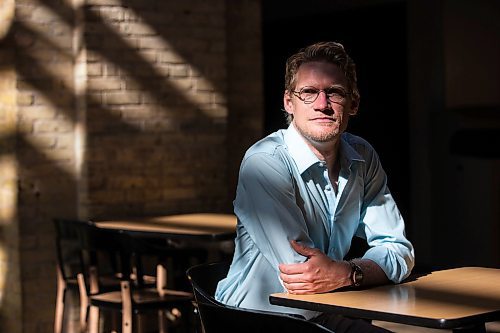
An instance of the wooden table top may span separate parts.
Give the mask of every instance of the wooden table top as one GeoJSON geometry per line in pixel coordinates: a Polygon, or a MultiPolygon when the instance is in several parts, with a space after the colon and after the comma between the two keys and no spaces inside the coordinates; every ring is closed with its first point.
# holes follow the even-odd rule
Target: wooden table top
{"type": "Polygon", "coordinates": [[[139,233],[143,235],[181,237],[190,237],[224,239],[229,239],[235,236],[237,219],[235,215],[231,214],[198,213],[196,214],[185,214],[161,216],[134,218],[124,218],[113,220],[109,220],[93,221],[97,226],[101,228],[120,230],[135,233],[139,233]]]}
{"type": "Polygon", "coordinates": [[[272,304],[301,308],[325,312],[331,312],[374,320],[390,321],[406,324],[439,328],[453,328],[475,323],[500,320],[500,269],[476,267],[465,267],[432,272],[421,276],[411,277],[405,282],[395,285],[387,285],[361,290],[351,290],[309,295],[294,295],[286,293],[271,294],[270,300],[272,304]]]}

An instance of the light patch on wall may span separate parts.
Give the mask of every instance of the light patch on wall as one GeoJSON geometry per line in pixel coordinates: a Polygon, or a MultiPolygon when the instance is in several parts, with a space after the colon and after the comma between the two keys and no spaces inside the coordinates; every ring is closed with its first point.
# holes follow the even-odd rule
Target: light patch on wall
{"type": "Polygon", "coordinates": [[[10,269],[11,262],[9,262],[9,244],[5,240],[10,237],[10,234],[15,231],[13,227],[17,212],[16,210],[17,204],[16,200],[17,196],[17,174],[16,161],[13,155],[7,154],[0,156],[0,227],[2,231],[2,239],[0,242],[0,304],[2,304],[6,283],[7,273],[11,274],[10,269]]]}
{"type": "MultiPolygon", "coordinates": [[[[123,37],[122,41],[146,63],[157,73],[159,79],[164,80],[164,85],[175,91],[175,94],[196,105],[198,110],[210,118],[219,118],[227,116],[227,112],[225,92],[217,90],[215,84],[205,77],[179,53],[175,51],[175,48],[147,23],[139,19],[134,22],[119,23],[116,19],[114,12],[108,11],[99,13],[108,28],[123,37]],[[137,44],[138,38],[140,42],[137,44]]],[[[155,92],[144,92],[144,98],[149,102],[153,101],[162,105],[155,92]]],[[[128,8],[128,17],[141,18],[138,14],[128,8]]],[[[131,75],[128,79],[138,85],[142,85],[131,75]]]]}
{"type": "MultiPolygon", "coordinates": [[[[57,50],[58,58],[65,56],[69,59],[71,58],[72,38],[72,27],[60,21],[56,23],[46,19],[40,22],[32,21],[22,21],[22,25],[25,29],[30,31],[36,39],[31,40],[30,37],[19,34],[16,38],[20,44],[26,44],[35,42],[39,44],[39,47],[43,46],[52,50],[57,50]]],[[[49,8],[41,5],[40,8],[45,8],[48,16],[49,15],[55,16],[51,19],[56,22],[57,16],[51,13],[49,8]]],[[[31,55],[36,58],[36,54],[31,55]]]]}
{"type": "MultiPolygon", "coordinates": [[[[17,214],[17,166],[16,157],[14,154],[16,131],[16,122],[17,112],[16,105],[17,93],[15,87],[15,80],[16,76],[12,67],[5,66],[0,72],[0,108],[0,214],[0,305],[6,296],[5,290],[7,278],[13,276],[16,271],[13,265],[13,260],[9,254],[15,252],[17,237],[12,234],[18,231],[16,222],[17,214]]],[[[9,285],[10,291],[15,290],[14,287],[9,285]]]]}
{"type": "Polygon", "coordinates": [[[0,40],[2,40],[8,33],[12,24],[14,18],[15,8],[14,0],[0,0],[0,40]]]}
{"type": "Polygon", "coordinates": [[[15,160],[13,156],[9,154],[0,156],[0,225],[4,225],[15,218],[16,196],[17,191],[16,188],[16,181],[17,177],[16,170],[16,165],[15,160]]]}
{"type": "MultiPolygon", "coordinates": [[[[53,146],[57,139],[52,140],[54,136],[48,135],[44,137],[41,136],[25,135],[23,139],[27,142],[42,155],[47,159],[54,162],[61,162],[57,163],[59,168],[63,171],[69,175],[76,176],[74,164],[72,162],[75,158],[74,154],[74,150],[69,146],[64,148],[58,149],[54,149],[53,146]]],[[[68,120],[65,120],[66,125],[73,126],[73,124],[68,122],[68,120]]]]}

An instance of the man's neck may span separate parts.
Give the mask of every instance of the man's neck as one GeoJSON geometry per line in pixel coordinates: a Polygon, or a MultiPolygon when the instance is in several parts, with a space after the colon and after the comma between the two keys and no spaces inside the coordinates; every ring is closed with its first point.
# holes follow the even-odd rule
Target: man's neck
{"type": "Polygon", "coordinates": [[[316,141],[305,135],[292,123],[292,125],[307,145],[319,160],[325,162],[327,167],[330,172],[334,172],[338,175],[339,166],[340,164],[336,161],[339,159],[339,155],[341,138],[341,134],[340,134],[328,141],[316,141]]]}
{"type": "Polygon", "coordinates": [[[313,142],[306,140],[308,145],[313,152],[320,160],[325,162],[329,170],[334,170],[338,160],[339,156],[340,138],[338,138],[334,141],[326,142],[313,142]]]}
{"type": "Polygon", "coordinates": [[[325,162],[328,170],[328,176],[336,194],[338,193],[338,181],[340,170],[340,136],[335,141],[325,142],[312,142],[306,139],[307,144],[313,152],[320,160],[325,162]]]}

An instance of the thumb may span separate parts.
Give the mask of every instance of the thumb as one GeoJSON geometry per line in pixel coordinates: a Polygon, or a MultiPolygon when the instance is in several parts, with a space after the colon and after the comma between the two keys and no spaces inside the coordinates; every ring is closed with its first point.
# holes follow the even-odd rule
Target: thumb
{"type": "Polygon", "coordinates": [[[293,249],[298,253],[304,256],[309,257],[316,254],[317,249],[303,245],[294,240],[291,240],[290,242],[293,249]]]}

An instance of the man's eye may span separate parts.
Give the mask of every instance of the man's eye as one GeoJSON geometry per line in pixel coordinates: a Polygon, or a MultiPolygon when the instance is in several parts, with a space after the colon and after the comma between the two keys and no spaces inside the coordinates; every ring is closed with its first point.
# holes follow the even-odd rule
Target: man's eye
{"type": "Polygon", "coordinates": [[[307,94],[315,94],[319,91],[317,89],[311,88],[306,88],[302,90],[302,93],[307,94]]]}
{"type": "Polygon", "coordinates": [[[329,96],[346,96],[346,94],[343,90],[335,88],[331,88],[333,89],[329,89],[325,90],[325,93],[329,96]]]}

